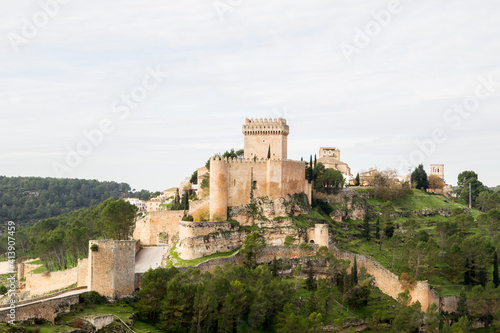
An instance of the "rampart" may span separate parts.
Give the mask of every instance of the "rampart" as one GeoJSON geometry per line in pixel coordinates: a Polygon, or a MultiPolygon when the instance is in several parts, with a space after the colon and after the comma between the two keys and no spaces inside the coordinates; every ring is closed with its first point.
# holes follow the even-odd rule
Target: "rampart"
{"type": "MultiPolygon", "coordinates": [[[[78,304],[79,302],[79,294],[70,294],[72,295],[56,297],[56,295],[50,295],[50,299],[44,298],[17,303],[15,309],[15,321],[18,322],[36,318],[48,320],[53,323],[58,314],[70,312],[71,305],[78,304]]],[[[10,308],[2,308],[0,311],[0,322],[7,322],[13,319],[8,315],[12,313],[10,308]]]]}
{"type": "Polygon", "coordinates": [[[188,211],[178,210],[173,211],[169,210],[151,211],[147,216],[136,222],[136,224],[133,235],[134,239],[139,239],[143,245],[158,245],[158,235],[161,233],[167,234],[170,241],[179,231],[179,221],[181,221],[182,217],[188,214],[188,211]]]}
{"type": "MultiPolygon", "coordinates": [[[[365,267],[368,274],[372,275],[375,279],[375,284],[381,291],[397,300],[397,298],[399,293],[405,291],[398,277],[393,273],[388,270],[375,260],[369,257],[348,252],[341,252],[336,249],[337,257],[344,260],[350,260],[352,269],[353,260],[356,255],[357,264],[358,268],[365,267]]],[[[440,307],[440,298],[436,291],[430,288],[427,281],[418,281],[414,287],[409,291],[413,302],[419,301],[422,307],[424,312],[430,304],[434,303],[440,307]]]]}
{"type": "Polygon", "coordinates": [[[66,288],[72,285],[77,284],[78,280],[78,267],[74,267],[74,268],[66,270],[53,272],[47,272],[36,274],[29,273],[26,277],[26,290],[29,291],[31,296],[35,296],[44,294],[52,291],[61,289],[66,288]]]}
{"type": "MultiPolygon", "coordinates": [[[[249,231],[242,230],[233,232],[226,230],[220,229],[215,232],[205,234],[198,236],[182,238],[177,248],[180,258],[187,260],[199,258],[215,253],[226,252],[232,251],[241,248],[249,231]]],[[[261,229],[257,230],[264,238],[268,246],[282,246],[287,236],[291,236],[295,238],[297,244],[304,242],[308,242],[320,246],[327,246],[328,240],[328,230],[325,224],[317,224],[314,228],[310,228],[302,235],[298,229],[287,227],[280,227],[261,229]]],[[[212,222],[201,222],[197,224],[192,222],[181,222],[188,225],[194,229],[199,225],[201,230],[211,230],[206,225],[215,224],[212,222]]],[[[225,228],[231,228],[230,223],[222,222],[221,225],[225,225],[225,228]]],[[[193,230],[193,234],[197,232],[193,230]]]]}
{"type": "Polygon", "coordinates": [[[179,239],[182,240],[189,238],[207,235],[211,233],[231,231],[235,228],[235,225],[228,222],[199,222],[183,221],[179,221],[179,239]]]}
{"type": "Polygon", "coordinates": [[[39,264],[34,264],[24,263],[20,263],[18,264],[17,275],[17,279],[20,280],[26,277],[27,274],[39,267],[43,265],[39,264]]]}

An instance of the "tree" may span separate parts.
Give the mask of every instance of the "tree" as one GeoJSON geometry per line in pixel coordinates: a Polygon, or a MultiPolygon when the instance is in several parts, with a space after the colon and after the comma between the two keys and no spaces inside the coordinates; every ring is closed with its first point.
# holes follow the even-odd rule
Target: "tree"
{"type": "Polygon", "coordinates": [[[440,177],[436,175],[431,175],[428,177],[429,189],[436,190],[441,190],[444,188],[445,184],[441,177],[440,177]]]}
{"type": "Polygon", "coordinates": [[[465,289],[462,289],[460,292],[459,300],[457,304],[457,309],[456,313],[458,318],[463,317],[467,317],[467,319],[470,315],[468,311],[467,304],[467,298],[466,294],[465,289]]]}
{"type": "Polygon", "coordinates": [[[323,171],[320,175],[318,171],[322,165],[324,169],[323,163],[318,163],[314,169],[315,179],[314,187],[316,191],[326,193],[332,193],[335,189],[343,186],[345,180],[341,172],[337,170],[331,169],[327,169],[323,171]]]}
{"type": "Polygon", "coordinates": [[[427,174],[424,169],[423,164],[420,164],[411,174],[411,180],[412,184],[415,184],[416,189],[421,189],[426,190],[429,186],[429,184],[427,174]]]}
{"type": "Polygon", "coordinates": [[[498,260],[497,252],[495,251],[494,255],[493,264],[493,276],[492,281],[496,288],[497,287],[498,287],[500,283],[499,277],[498,260]]]}
{"type": "Polygon", "coordinates": [[[101,214],[105,235],[109,238],[117,240],[128,240],[130,234],[131,234],[138,208],[134,205],[132,205],[122,199],[115,201],[111,198],[105,201],[107,202],[101,214]]]}
{"type": "Polygon", "coordinates": [[[249,268],[255,268],[257,264],[257,257],[266,245],[264,237],[257,232],[252,232],[254,233],[248,235],[245,240],[243,247],[240,252],[245,258],[245,266],[249,268]]]}
{"type": "Polygon", "coordinates": [[[471,193],[472,205],[475,206],[478,197],[480,193],[486,189],[484,185],[478,179],[478,175],[473,171],[464,171],[458,175],[458,188],[457,190],[459,194],[460,199],[464,202],[469,203],[469,186],[471,189],[471,193]]]}
{"type": "Polygon", "coordinates": [[[363,221],[362,232],[361,236],[365,239],[365,240],[370,241],[371,237],[370,232],[370,227],[369,220],[365,218],[363,221]]]}
{"type": "Polygon", "coordinates": [[[192,184],[197,184],[198,182],[198,170],[194,171],[191,177],[189,182],[192,184]]]}
{"type": "Polygon", "coordinates": [[[360,184],[360,182],[359,173],[356,174],[354,185],[357,186],[361,185],[360,184]]]}
{"type": "Polygon", "coordinates": [[[356,286],[358,283],[358,278],[357,263],[356,254],[354,257],[353,266],[351,269],[351,284],[352,286],[356,286]]]}

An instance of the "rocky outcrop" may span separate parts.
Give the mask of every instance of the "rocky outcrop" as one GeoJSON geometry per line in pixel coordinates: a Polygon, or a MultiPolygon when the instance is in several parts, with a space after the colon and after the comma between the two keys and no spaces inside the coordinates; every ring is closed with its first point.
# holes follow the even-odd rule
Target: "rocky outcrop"
{"type": "Polygon", "coordinates": [[[272,200],[268,197],[261,197],[257,198],[251,203],[247,205],[228,207],[228,217],[239,222],[242,225],[255,225],[257,220],[273,219],[279,217],[296,216],[302,214],[307,214],[311,212],[311,208],[309,204],[307,196],[303,194],[295,194],[293,195],[289,195],[285,198],[281,198],[276,200],[272,200]]]}

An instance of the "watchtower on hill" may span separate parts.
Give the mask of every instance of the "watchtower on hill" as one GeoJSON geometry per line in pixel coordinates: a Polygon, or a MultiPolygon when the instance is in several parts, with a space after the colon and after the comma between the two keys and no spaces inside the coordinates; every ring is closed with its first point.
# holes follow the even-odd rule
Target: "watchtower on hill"
{"type": "Polygon", "coordinates": [[[287,139],[289,132],[289,127],[286,123],[286,119],[280,118],[278,119],[246,119],[244,126],[243,124],[244,144],[244,155],[245,159],[258,159],[267,158],[270,151],[270,158],[285,160],[287,159],[287,139]]]}

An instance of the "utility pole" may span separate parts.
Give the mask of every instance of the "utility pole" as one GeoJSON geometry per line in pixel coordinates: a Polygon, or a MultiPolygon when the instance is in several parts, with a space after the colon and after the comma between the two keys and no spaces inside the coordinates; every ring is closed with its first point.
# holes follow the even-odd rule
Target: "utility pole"
{"type": "Polygon", "coordinates": [[[471,197],[472,199],[471,190],[471,184],[469,181],[469,209],[473,208],[472,207],[472,202],[471,197]]]}

